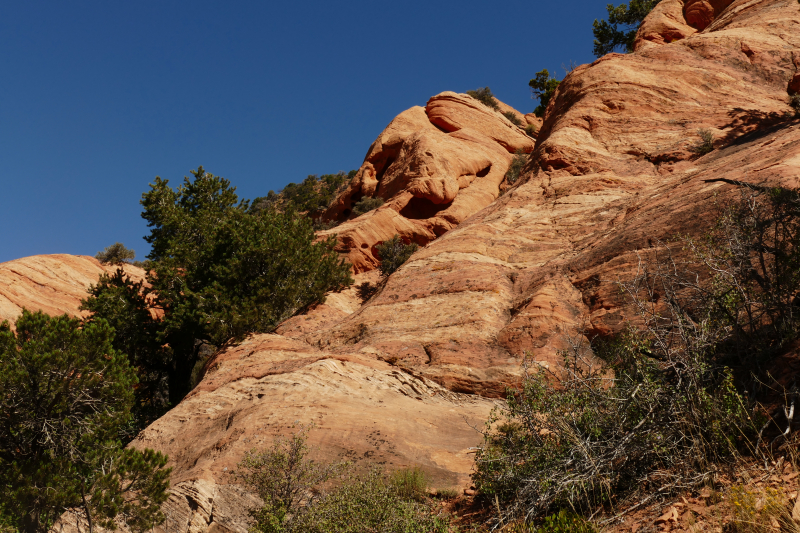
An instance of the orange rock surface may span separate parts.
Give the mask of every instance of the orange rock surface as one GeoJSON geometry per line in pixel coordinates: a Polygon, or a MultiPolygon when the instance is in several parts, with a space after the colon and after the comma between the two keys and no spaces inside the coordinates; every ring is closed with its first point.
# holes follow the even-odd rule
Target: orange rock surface
{"type": "MultiPolygon", "coordinates": [[[[6,262],[0,264],[0,322],[7,320],[12,324],[21,313],[23,307],[32,310],[41,310],[50,315],[68,314],[77,316],[82,313],[78,310],[81,299],[86,298],[89,285],[96,283],[102,273],[115,273],[117,266],[103,265],[94,258],[87,256],[76,256],[65,254],[33,256],[6,262]]],[[[136,281],[141,281],[145,274],[143,270],[131,265],[123,265],[125,272],[136,281]]]]}
{"type": "MultiPolygon", "coordinates": [[[[442,235],[499,197],[500,185],[516,150],[533,151],[534,141],[498,111],[493,110],[467,95],[445,92],[431,98],[425,108],[414,107],[398,115],[379,136],[370,148],[360,169],[347,188],[321,218],[325,221],[344,221],[340,226],[320,233],[321,236],[337,234],[339,251],[347,256],[357,274],[375,269],[379,261],[375,246],[397,234],[405,241],[424,245],[442,235]],[[381,198],[386,203],[378,209],[351,219],[353,206],[364,197],[381,198]]],[[[523,118],[519,113],[501,102],[501,111],[511,111],[523,118]]]]}

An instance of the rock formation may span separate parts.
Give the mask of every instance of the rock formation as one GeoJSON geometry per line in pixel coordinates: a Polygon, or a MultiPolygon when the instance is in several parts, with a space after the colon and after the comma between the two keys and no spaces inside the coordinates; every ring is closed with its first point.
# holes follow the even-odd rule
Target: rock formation
{"type": "MultiPolygon", "coordinates": [[[[360,169],[348,187],[322,216],[322,221],[344,221],[340,226],[320,233],[324,236],[336,234],[338,238],[338,250],[347,255],[356,273],[374,269],[379,262],[374,246],[398,233],[404,241],[424,245],[442,235],[496,199],[500,192],[500,186],[515,151],[531,152],[535,141],[498,111],[493,110],[468,95],[445,92],[431,98],[425,108],[414,107],[398,115],[372,144],[360,169]],[[351,220],[353,205],[364,197],[379,198],[385,201],[385,205],[351,220]]],[[[500,102],[501,110],[514,113],[522,123],[526,123],[525,116],[500,102]]]]}
{"type": "MultiPolygon", "coordinates": [[[[117,266],[103,265],[94,258],[87,256],[76,256],[64,254],[34,256],[0,263],[0,322],[7,320],[12,324],[21,313],[23,308],[31,310],[41,310],[50,315],[70,314],[76,316],[80,314],[79,308],[81,299],[86,298],[89,285],[96,283],[101,274],[116,272],[117,266]]],[[[122,267],[129,276],[136,281],[141,281],[144,277],[144,270],[127,264],[122,267]]]]}
{"type": "Polygon", "coordinates": [[[323,234],[335,234],[360,277],[376,276],[374,245],[396,233],[424,246],[363,306],[351,290],[282,325],[275,335],[258,335],[210,360],[202,383],[179,405],[141,434],[134,444],[166,451],[174,467],[175,493],[166,508],[171,521],[165,532],[246,531],[245,496],[229,474],[248,448],[267,445],[276,434],[287,433],[295,421],[318,425],[311,437],[321,458],[347,457],[394,467],[420,464],[440,487],[465,484],[471,465],[470,448],[480,441],[470,424],[479,425],[507,386],[519,382],[524,354],[544,366],[557,367],[568,335],[618,332],[631,316],[614,282],[634,275],[639,261],[678,233],[697,234],[714,221],[716,209],[739,196],[738,187],[719,180],[799,187],[800,183],[800,123],[787,98],[800,66],[800,6],[795,0],[663,1],[640,27],[634,54],[610,54],[570,72],[549,104],[535,144],[502,116],[463,95],[443,93],[399,115],[372,145],[357,176],[324,217],[345,222],[323,234]],[[498,199],[499,186],[513,151],[533,151],[523,177],[498,199]],[[349,220],[353,203],[365,196],[385,199],[382,208],[349,220]],[[695,149],[700,128],[712,131],[714,151],[700,157],[695,149]]]}

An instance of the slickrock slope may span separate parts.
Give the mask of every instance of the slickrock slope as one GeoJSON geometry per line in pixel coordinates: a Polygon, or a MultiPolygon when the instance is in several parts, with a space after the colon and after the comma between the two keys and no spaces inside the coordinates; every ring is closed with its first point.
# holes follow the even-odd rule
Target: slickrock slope
{"type": "MultiPolygon", "coordinates": [[[[424,245],[445,233],[496,199],[513,154],[517,150],[532,152],[535,141],[499,112],[491,109],[468,95],[445,92],[430,99],[425,108],[414,107],[398,115],[380,135],[370,148],[363,164],[349,186],[335,201],[322,217],[323,221],[337,220],[346,222],[320,235],[337,234],[338,250],[347,255],[357,273],[374,269],[379,264],[374,246],[398,233],[405,241],[424,245]],[[386,203],[376,210],[350,220],[353,206],[364,197],[381,198],[386,203]]],[[[514,112],[524,124],[524,116],[503,103],[501,110],[514,112]]]]}
{"type": "Polygon", "coordinates": [[[155,447],[171,454],[177,484],[169,508],[176,521],[169,531],[246,530],[243,520],[231,503],[239,490],[226,474],[248,447],[268,443],[274,433],[286,432],[293,421],[319,423],[311,438],[325,458],[351,453],[389,465],[420,464],[443,485],[463,481],[469,470],[468,448],[480,440],[461,417],[474,423],[484,417],[506,384],[517,383],[524,350],[542,364],[557,366],[565,336],[584,324],[592,334],[617,331],[625,325],[626,307],[614,283],[635,273],[639,259],[677,233],[698,233],[715,219],[715,206],[738,198],[738,189],[717,179],[800,187],[800,122],[788,104],[787,89],[800,68],[800,4],[795,0],[739,0],[729,3],[665,0],[641,28],[635,54],[611,54],[569,73],[549,107],[524,177],[496,202],[497,166],[509,158],[516,139],[512,129],[474,133],[481,116],[467,98],[447,92],[399,116],[376,141],[351,188],[329,214],[338,216],[363,194],[387,199],[385,207],[335,228],[359,272],[374,266],[373,244],[396,233],[429,243],[389,279],[382,291],[350,315],[322,307],[283,326],[284,335],[260,335],[210,361],[204,380],[186,400],[141,434],[135,445],[155,447]],[[700,158],[693,151],[699,128],[708,128],[715,136],[714,151],[700,158]],[[485,201],[492,203],[467,219],[449,218],[469,195],[471,208],[485,201]],[[401,215],[408,206],[426,205],[423,217],[401,215]]]}
{"type": "MultiPolygon", "coordinates": [[[[7,320],[12,324],[21,313],[23,307],[32,310],[40,310],[52,315],[68,314],[79,316],[80,301],[87,296],[86,292],[89,285],[96,283],[102,273],[115,273],[117,266],[102,265],[94,258],[87,256],[77,256],[65,254],[33,256],[6,262],[0,264],[0,322],[7,320]]],[[[144,277],[144,270],[130,265],[124,265],[125,272],[134,280],[141,281],[144,277]]]]}

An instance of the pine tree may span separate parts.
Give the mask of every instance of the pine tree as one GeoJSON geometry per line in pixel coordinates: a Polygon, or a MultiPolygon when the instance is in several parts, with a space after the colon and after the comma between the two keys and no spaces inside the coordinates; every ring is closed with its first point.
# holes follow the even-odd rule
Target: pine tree
{"type": "Polygon", "coordinates": [[[0,500],[9,523],[24,533],[46,533],[60,515],[70,508],[87,520],[91,532],[97,526],[110,527],[115,518],[127,523],[133,531],[144,531],[163,521],[159,506],[166,500],[170,470],[165,469],[166,457],[150,450],[123,449],[117,434],[129,423],[136,377],[125,356],[112,347],[113,329],[102,319],[87,324],[66,315],[53,317],[24,310],[13,332],[7,322],[0,324],[0,452],[0,500]]]}

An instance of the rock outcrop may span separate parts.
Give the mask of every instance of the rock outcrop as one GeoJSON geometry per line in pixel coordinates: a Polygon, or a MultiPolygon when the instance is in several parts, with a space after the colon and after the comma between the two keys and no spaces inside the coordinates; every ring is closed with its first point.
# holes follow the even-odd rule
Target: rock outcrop
{"type": "Polygon", "coordinates": [[[468,95],[445,92],[430,99],[425,108],[414,107],[398,115],[379,136],[370,148],[360,169],[349,185],[322,217],[322,221],[344,221],[338,227],[322,232],[322,236],[337,234],[339,251],[347,255],[356,273],[374,269],[378,262],[375,246],[397,234],[405,241],[424,245],[440,236],[495,200],[499,196],[500,186],[515,151],[531,152],[535,141],[502,115],[501,111],[513,112],[523,124],[523,115],[503,103],[500,112],[491,109],[468,95]],[[352,219],[352,209],[359,200],[366,197],[384,199],[384,205],[375,210],[352,219]]]}
{"type": "MultiPolygon", "coordinates": [[[[103,265],[94,258],[87,256],[76,256],[65,254],[33,256],[6,262],[0,264],[0,322],[6,320],[12,324],[21,313],[23,308],[31,310],[40,310],[52,315],[68,314],[77,316],[83,312],[79,311],[80,301],[86,297],[89,285],[96,283],[102,274],[116,272],[117,266],[103,265]]],[[[141,281],[145,274],[141,268],[125,264],[123,268],[128,276],[137,281],[141,281]]]]}
{"type": "Polygon", "coordinates": [[[800,183],[800,123],[787,97],[800,69],[800,5],[794,0],[662,1],[641,27],[634,54],[610,54],[570,72],[549,104],[534,147],[522,131],[468,97],[445,92],[397,117],[373,144],[358,175],[326,215],[328,220],[349,218],[353,203],[365,196],[384,198],[385,206],[335,227],[341,251],[349,256],[357,272],[369,272],[377,262],[372,246],[396,233],[424,246],[363,306],[350,291],[283,325],[275,335],[258,335],[210,360],[203,381],[183,402],[142,433],[134,444],[169,452],[176,485],[168,509],[176,517],[176,531],[245,530],[243,494],[228,475],[246,449],[269,444],[275,435],[288,432],[295,421],[318,425],[311,438],[321,458],[348,457],[395,467],[420,464],[440,487],[465,483],[471,466],[470,448],[480,441],[470,424],[479,425],[507,386],[519,383],[523,354],[545,366],[557,367],[568,335],[619,332],[631,315],[615,283],[634,274],[641,260],[678,233],[698,234],[714,221],[717,208],[739,197],[735,182],[799,187],[800,183]],[[534,150],[522,178],[500,198],[497,191],[513,150],[534,150]],[[701,157],[696,151],[699,128],[712,132],[714,151],[701,157]]]}

